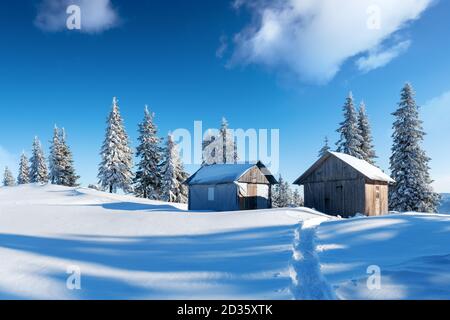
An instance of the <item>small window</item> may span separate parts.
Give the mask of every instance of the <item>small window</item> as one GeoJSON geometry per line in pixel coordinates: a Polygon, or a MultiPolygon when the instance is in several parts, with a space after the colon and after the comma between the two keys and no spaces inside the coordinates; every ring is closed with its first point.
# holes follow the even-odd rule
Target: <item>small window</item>
{"type": "Polygon", "coordinates": [[[214,195],[215,190],[214,187],[210,187],[209,189],[208,187],[208,201],[214,201],[214,199],[215,193],[214,195]]]}

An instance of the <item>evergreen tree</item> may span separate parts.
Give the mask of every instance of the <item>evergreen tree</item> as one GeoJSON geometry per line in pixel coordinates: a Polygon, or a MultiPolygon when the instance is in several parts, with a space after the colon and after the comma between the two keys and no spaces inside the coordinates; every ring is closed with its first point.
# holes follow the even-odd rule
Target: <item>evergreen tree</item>
{"type": "Polygon", "coordinates": [[[62,169],[63,163],[62,165],[63,160],[61,144],[60,137],[60,131],[55,124],[53,138],[51,142],[50,148],[49,163],[49,169],[50,173],[49,176],[51,184],[60,184],[62,169]]]}
{"type": "Polygon", "coordinates": [[[14,178],[11,171],[10,171],[8,167],[6,167],[4,172],[4,176],[3,185],[6,187],[14,186],[15,184],[14,178]]]}
{"type": "Polygon", "coordinates": [[[371,164],[374,164],[377,157],[374,150],[373,141],[370,125],[368,117],[366,113],[366,107],[364,103],[365,102],[361,102],[358,114],[358,126],[362,139],[361,150],[363,155],[363,159],[371,164]]]}
{"type": "Polygon", "coordinates": [[[234,135],[232,130],[229,129],[227,120],[224,118],[222,118],[221,128],[217,132],[215,135],[212,130],[208,131],[204,138],[203,143],[203,165],[219,164],[228,163],[237,163],[238,159],[237,150],[237,146],[234,135]]]}
{"type": "Polygon", "coordinates": [[[19,172],[17,182],[20,186],[22,184],[26,184],[30,183],[30,170],[28,158],[26,157],[25,153],[22,153],[19,166],[19,172]]]}
{"type": "Polygon", "coordinates": [[[161,181],[161,174],[159,165],[161,161],[161,146],[160,148],[161,139],[157,137],[157,128],[153,121],[154,117],[154,114],[149,112],[147,105],[144,111],[144,119],[139,125],[139,145],[137,148],[137,155],[140,159],[134,181],[135,185],[134,192],[136,196],[146,198],[155,199],[159,199],[160,195],[161,181]]]}
{"type": "Polygon", "coordinates": [[[32,152],[31,164],[30,173],[30,181],[33,183],[48,183],[48,171],[44,154],[42,148],[41,143],[36,136],[33,143],[32,152]]]}
{"type": "Polygon", "coordinates": [[[425,134],[422,128],[422,122],[419,118],[419,108],[416,104],[414,97],[415,94],[411,85],[407,83],[401,91],[401,100],[397,110],[392,114],[396,117],[393,126],[394,132],[392,136],[393,138],[392,154],[390,158],[390,167],[393,179],[397,182],[390,189],[390,196],[389,203],[391,210],[403,212],[407,211],[430,212],[436,212],[440,200],[440,196],[432,190],[428,164],[430,160],[427,156],[421,145],[425,134]]]}
{"type": "Polygon", "coordinates": [[[117,97],[113,98],[112,108],[107,121],[107,127],[104,142],[101,151],[101,156],[102,160],[99,166],[99,174],[98,172],[99,183],[102,189],[112,193],[117,191],[117,189],[121,189],[125,192],[133,191],[131,186],[133,177],[132,168],[132,151],[129,145],[129,141],[128,136],[125,130],[122,117],[121,118],[117,97]]]}
{"type": "Polygon", "coordinates": [[[234,136],[232,132],[229,128],[228,121],[223,116],[222,120],[221,127],[219,135],[219,140],[222,145],[222,149],[219,148],[219,158],[221,159],[221,163],[237,163],[238,158],[237,153],[237,146],[235,142],[234,136]]]}
{"type": "Polygon", "coordinates": [[[304,202],[302,197],[298,189],[296,189],[293,193],[292,201],[292,205],[295,207],[300,207],[304,206],[304,202]]]}
{"type": "Polygon", "coordinates": [[[187,187],[182,183],[188,178],[188,174],[185,171],[177,149],[177,145],[174,143],[172,135],[169,133],[166,144],[164,161],[161,166],[162,178],[162,183],[161,200],[169,202],[187,203],[188,192],[187,187]]]}
{"type": "Polygon", "coordinates": [[[272,207],[277,208],[283,208],[291,206],[293,202],[293,196],[292,191],[288,182],[283,179],[281,175],[279,175],[278,182],[278,184],[274,186],[273,190],[272,191],[272,207]]]}
{"type": "Polygon", "coordinates": [[[324,144],[324,146],[320,149],[318,155],[320,159],[322,157],[330,151],[329,142],[328,137],[325,137],[324,144]]]}
{"type": "Polygon", "coordinates": [[[66,129],[62,128],[59,133],[60,137],[59,138],[61,158],[62,159],[61,163],[60,172],[60,179],[59,184],[65,186],[70,187],[74,187],[78,186],[77,179],[78,181],[79,177],[76,173],[74,166],[73,156],[69,146],[66,141],[66,135],[65,130],[66,129]]]}
{"type": "Polygon", "coordinates": [[[343,107],[344,115],[344,121],[340,123],[340,127],[337,131],[340,135],[340,140],[336,143],[337,147],[337,152],[345,153],[360,159],[364,158],[361,148],[362,142],[362,137],[358,126],[357,115],[354,105],[352,93],[349,94],[343,107]]]}

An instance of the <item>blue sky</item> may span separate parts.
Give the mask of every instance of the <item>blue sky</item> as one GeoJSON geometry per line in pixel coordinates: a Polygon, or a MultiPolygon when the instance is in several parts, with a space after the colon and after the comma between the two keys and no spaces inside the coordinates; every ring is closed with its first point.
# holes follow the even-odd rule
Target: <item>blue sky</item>
{"type": "Polygon", "coordinates": [[[232,128],[280,129],[280,172],[291,182],[315,161],[325,135],[334,143],[337,139],[336,129],[342,117],[342,105],[348,92],[352,91],[356,101],[365,100],[371,122],[379,165],[387,171],[390,151],[392,118],[403,84],[410,80],[416,89],[427,135],[424,145],[432,159],[431,166],[436,189],[441,192],[450,192],[450,170],[447,164],[450,154],[447,139],[450,135],[450,44],[447,33],[450,28],[450,5],[449,1],[403,0],[394,5],[381,0],[367,2],[380,4],[381,26],[376,31],[362,28],[360,23],[371,17],[371,13],[359,5],[365,1],[347,1],[346,20],[331,4],[336,1],[283,0],[281,10],[274,10],[267,2],[229,1],[120,1],[96,0],[96,5],[88,7],[85,0],[8,1],[0,13],[0,106],[2,123],[0,127],[0,168],[9,165],[16,174],[18,158],[23,149],[29,154],[33,136],[39,136],[47,151],[54,124],[65,127],[74,154],[76,167],[83,184],[95,183],[106,118],[113,96],[117,96],[130,138],[136,146],[137,124],[142,118],[145,103],[156,113],[156,121],[162,136],[178,128],[193,129],[194,120],[202,120],[204,128],[219,126],[222,115],[227,118],[232,128]],[[55,3],[64,9],[68,3],[80,3],[86,24],[82,31],[65,29],[65,12],[48,9],[55,3]]]}

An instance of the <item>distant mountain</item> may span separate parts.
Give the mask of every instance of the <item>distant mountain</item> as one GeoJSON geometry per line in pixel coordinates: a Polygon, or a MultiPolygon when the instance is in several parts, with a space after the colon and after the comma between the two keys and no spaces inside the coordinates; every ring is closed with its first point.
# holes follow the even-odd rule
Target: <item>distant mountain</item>
{"type": "Polygon", "coordinates": [[[441,203],[439,209],[439,213],[445,213],[450,214],[450,193],[444,193],[442,194],[441,195],[442,198],[441,203]]]}

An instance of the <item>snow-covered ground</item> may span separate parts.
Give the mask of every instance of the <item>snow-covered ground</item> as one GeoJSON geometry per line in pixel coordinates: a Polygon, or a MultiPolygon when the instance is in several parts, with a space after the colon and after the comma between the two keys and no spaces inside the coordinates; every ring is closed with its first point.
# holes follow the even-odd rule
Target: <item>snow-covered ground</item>
{"type": "Polygon", "coordinates": [[[371,218],[340,219],[332,218],[308,209],[280,209],[234,212],[188,212],[184,206],[139,199],[130,196],[112,195],[88,189],[77,189],[54,186],[28,185],[0,189],[0,299],[117,299],[293,299],[450,299],[450,215],[405,214],[371,218]],[[69,290],[65,283],[75,270],[81,271],[81,290],[69,290]],[[381,272],[380,289],[372,288],[366,284],[374,270],[381,272]]]}
{"type": "Polygon", "coordinates": [[[74,189],[55,186],[29,186],[0,188],[0,299],[23,298],[78,299],[113,299],[117,298],[158,299],[212,299],[217,298],[232,299],[292,299],[289,265],[292,255],[292,244],[296,227],[300,221],[321,215],[309,209],[285,210],[272,210],[216,213],[208,212],[187,212],[185,206],[137,199],[129,196],[107,194],[88,189],[74,189]],[[70,290],[66,288],[67,271],[81,270],[81,290],[70,290]]]}
{"type": "Polygon", "coordinates": [[[450,215],[414,214],[405,214],[371,218],[358,218],[346,220],[324,222],[316,230],[316,243],[317,255],[321,265],[321,271],[328,284],[332,286],[337,298],[344,299],[450,299],[450,215]],[[376,287],[373,275],[379,273],[381,277],[380,287],[376,287]]]}

